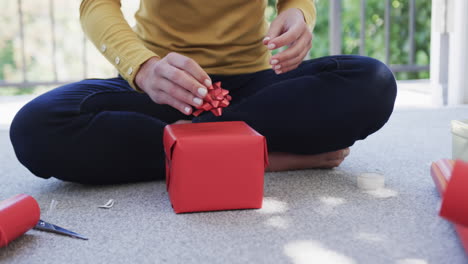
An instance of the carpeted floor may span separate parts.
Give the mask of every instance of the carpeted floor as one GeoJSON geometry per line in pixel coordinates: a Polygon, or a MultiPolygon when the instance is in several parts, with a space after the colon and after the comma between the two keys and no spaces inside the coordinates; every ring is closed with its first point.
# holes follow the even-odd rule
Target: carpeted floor
{"type": "Polygon", "coordinates": [[[457,108],[397,110],[384,129],[353,146],[350,157],[336,170],[312,170],[266,174],[264,209],[258,210],[232,211],[175,215],[171,208],[163,182],[157,182],[100,187],[91,187],[61,182],[55,179],[45,180],[36,178],[18,163],[11,148],[6,130],[0,130],[0,200],[18,193],[26,193],[34,196],[40,203],[43,219],[90,237],[89,242],[33,230],[0,251],[0,263],[253,263],[386,263],[409,264],[442,263],[468,263],[467,259],[451,224],[437,216],[440,199],[429,174],[430,162],[451,155],[450,119],[468,118],[468,107],[457,108]],[[356,188],[355,176],[364,172],[378,172],[386,176],[386,189],[367,193],[356,188]],[[96,208],[110,199],[115,199],[115,206],[109,210],[96,208]],[[56,208],[50,207],[52,199],[56,201],[56,208]]]}

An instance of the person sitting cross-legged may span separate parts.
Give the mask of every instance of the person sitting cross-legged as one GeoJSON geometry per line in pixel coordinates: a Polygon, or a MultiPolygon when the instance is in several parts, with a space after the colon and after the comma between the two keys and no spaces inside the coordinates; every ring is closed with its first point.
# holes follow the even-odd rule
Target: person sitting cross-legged
{"type": "Polygon", "coordinates": [[[349,147],[380,129],[388,120],[393,110],[396,94],[396,84],[393,74],[382,62],[369,57],[345,55],[324,57],[303,61],[311,48],[316,15],[314,2],[310,0],[277,0],[278,15],[269,26],[264,17],[267,1],[237,0],[224,1],[204,0],[171,1],[163,0],[142,0],[136,15],[137,25],[132,30],[123,17],[119,0],[83,0],[80,7],[81,24],[87,36],[120,73],[118,77],[107,79],[88,79],[59,87],[39,96],[24,106],[17,114],[11,126],[10,137],[19,161],[34,174],[43,178],[55,177],[67,181],[92,184],[101,184],[164,179],[165,175],[162,135],[167,124],[190,122],[243,121],[267,138],[270,163],[268,170],[273,171],[313,168],[332,168],[338,166],[349,153],[349,147]],[[203,101],[211,84],[218,81],[231,93],[232,101],[220,117],[207,112],[195,117],[191,114],[203,101]],[[281,49],[276,55],[271,55],[275,49],[281,49]]]}

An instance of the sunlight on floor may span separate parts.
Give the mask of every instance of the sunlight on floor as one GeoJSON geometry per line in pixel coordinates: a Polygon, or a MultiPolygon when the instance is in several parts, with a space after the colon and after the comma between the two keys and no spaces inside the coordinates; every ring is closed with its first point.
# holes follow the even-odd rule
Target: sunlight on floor
{"type": "Polygon", "coordinates": [[[11,123],[14,117],[23,105],[34,98],[34,96],[26,95],[21,95],[17,96],[0,96],[0,129],[9,129],[11,123]]]}
{"type": "Polygon", "coordinates": [[[264,223],[268,226],[274,227],[280,229],[287,229],[290,225],[290,221],[286,218],[282,216],[274,216],[270,218],[264,223]]]}
{"type": "Polygon", "coordinates": [[[432,103],[431,88],[429,80],[408,80],[404,81],[397,81],[398,90],[395,104],[395,108],[407,108],[420,107],[424,108],[433,107],[432,103]]]}
{"type": "Polygon", "coordinates": [[[428,264],[428,261],[421,259],[412,259],[409,258],[405,259],[399,260],[395,263],[398,264],[428,264]]]}
{"type": "MultiPolygon", "coordinates": [[[[280,214],[285,213],[288,209],[287,203],[283,202],[271,197],[264,197],[263,204],[262,208],[256,211],[262,214],[280,214]]],[[[286,216],[273,215],[264,222],[265,225],[276,228],[281,229],[287,229],[290,225],[290,221],[286,216]]]]}
{"type": "Polygon", "coordinates": [[[398,196],[398,192],[397,191],[386,188],[381,188],[379,189],[370,191],[366,191],[364,192],[375,197],[376,198],[381,198],[381,199],[394,197],[398,196]]]}
{"type": "Polygon", "coordinates": [[[346,202],[345,199],[337,197],[332,197],[328,196],[326,197],[320,197],[319,199],[322,203],[331,207],[335,207],[344,204],[346,202]]]}
{"type": "Polygon", "coordinates": [[[345,203],[346,201],[345,199],[337,197],[325,196],[323,197],[319,197],[319,199],[321,203],[321,205],[313,208],[314,211],[320,215],[325,216],[332,214],[334,212],[335,208],[345,203]]]}
{"type": "Polygon", "coordinates": [[[288,208],[286,203],[275,199],[270,197],[265,197],[263,201],[263,205],[261,209],[257,210],[257,212],[265,214],[271,214],[280,213],[284,213],[288,208]]]}
{"type": "Polygon", "coordinates": [[[312,263],[329,264],[351,264],[356,263],[353,259],[337,252],[327,248],[321,244],[315,241],[294,241],[290,242],[284,246],[284,251],[287,256],[290,257],[294,264],[308,264],[312,263]]]}
{"type": "Polygon", "coordinates": [[[378,242],[383,241],[386,239],[385,236],[380,234],[375,233],[359,232],[355,237],[356,239],[364,241],[373,242],[378,242]]]}

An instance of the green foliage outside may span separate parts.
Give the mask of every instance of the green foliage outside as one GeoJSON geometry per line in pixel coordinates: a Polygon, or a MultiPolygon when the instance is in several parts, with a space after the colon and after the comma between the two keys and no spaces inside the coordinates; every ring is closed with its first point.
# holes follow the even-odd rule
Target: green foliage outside
{"type": "MultiPolygon", "coordinates": [[[[409,64],[409,0],[393,0],[391,3],[390,64],[409,64]]],[[[366,24],[365,55],[369,56],[385,61],[385,38],[384,23],[385,1],[381,0],[366,0],[366,24]]],[[[342,54],[359,54],[360,36],[360,0],[342,0],[342,54]]],[[[430,52],[431,8],[431,0],[416,0],[415,53],[415,64],[420,65],[428,65],[430,52]]],[[[313,46],[310,53],[311,58],[326,56],[329,54],[329,0],[315,0],[317,11],[317,18],[314,33],[313,46]]],[[[397,73],[397,79],[403,80],[408,79],[420,79],[429,78],[429,71],[415,73],[397,73]]],[[[275,4],[275,0],[268,0],[269,8],[273,10],[275,4]]],[[[275,15],[270,12],[269,19],[273,19],[275,15]]]]}
{"type": "MultiPolygon", "coordinates": [[[[3,49],[0,49],[0,69],[2,69],[5,67],[9,66],[16,70],[16,66],[14,61],[13,52],[13,45],[12,40],[6,40],[4,44],[4,45],[3,49]]],[[[4,80],[5,76],[4,71],[0,71],[0,80],[4,80]]]]}

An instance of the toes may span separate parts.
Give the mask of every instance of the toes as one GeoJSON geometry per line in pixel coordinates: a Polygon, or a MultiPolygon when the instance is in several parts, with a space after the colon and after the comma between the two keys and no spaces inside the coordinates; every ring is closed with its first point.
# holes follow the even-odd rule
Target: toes
{"type": "Polygon", "coordinates": [[[327,160],[344,159],[350,154],[350,148],[346,148],[334,152],[330,152],[330,154],[327,158],[329,159],[327,160]]]}
{"type": "Polygon", "coordinates": [[[326,153],[326,155],[324,155],[324,159],[328,161],[329,161],[337,159],[344,159],[346,156],[346,149],[341,149],[343,150],[339,150],[331,152],[326,153]]]}
{"type": "Polygon", "coordinates": [[[343,150],[343,158],[346,158],[350,153],[350,148],[347,148],[343,150]]]}
{"type": "Polygon", "coordinates": [[[339,166],[344,160],[345,159],[339,158],[337,159],[332,159],[324,161],[323,161],[321,166],[318,166],[318,168],[327,169],[331,169],[339,166]]]}
{"type": "Polygon", "coordinates": [[[326,166],[328,168],[334,168],[339,166],[350,153],[350,149],[349,148],[345,148],[347,149],[340,150],[333,153],[326,162],[327,163],[326,166]]]}
{"type": "Polygon", "coordinates": [[[330,164],[331,168],[337,167],[345,160],[343,159],[336,159],[331,161],[330,160],[330,164]]]}

